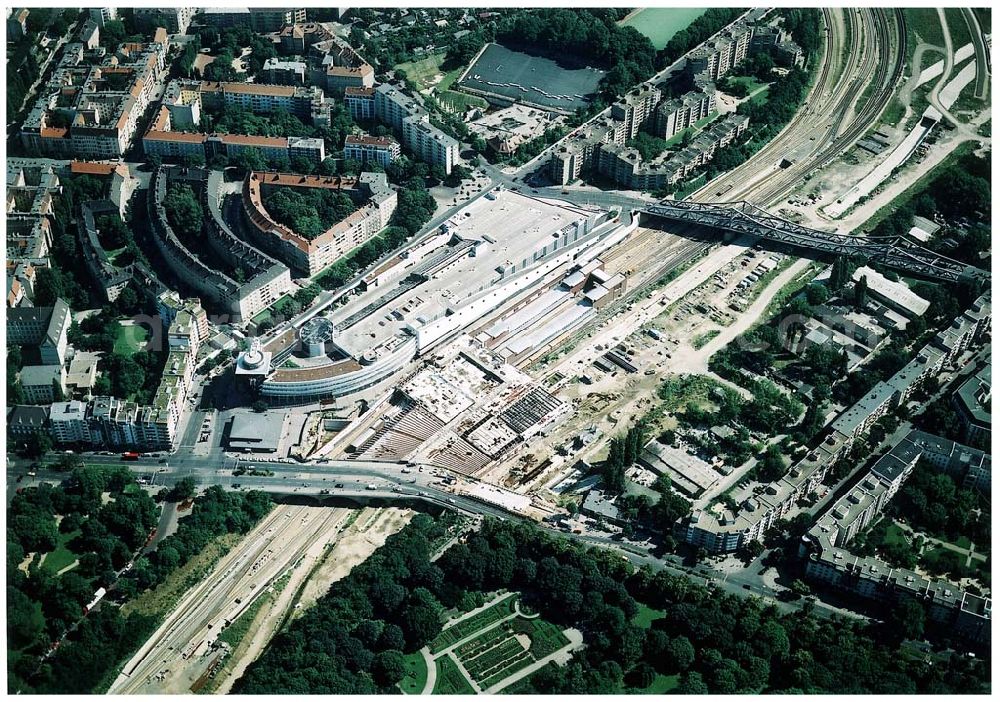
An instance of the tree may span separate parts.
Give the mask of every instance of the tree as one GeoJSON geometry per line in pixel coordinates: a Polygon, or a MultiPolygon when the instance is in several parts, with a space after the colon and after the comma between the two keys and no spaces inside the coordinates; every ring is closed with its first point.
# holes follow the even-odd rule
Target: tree
{"type": "Polygon", "coordinates": [[[53,550],[57,544],[58,533],[55,521],[51,513],[47,513],[35,506],[27,503],[23,503],[24,507],[18,508],[13,505],[11,511],[8,515],[9,526],[25,551],[47,552],[53,550]]]}
{"type": "Polygon", "coordinates": [[[854,304],[858,309],[862,308],[867,304],[868,298],[868,284],[866,276],[861,276],[854,286],[854,304]]]}
{"type": "Polygon", "coordinates": [[[677,694],[688,695],[703,695],[708,694],[709,690],[700,673],[696,671],[688,671],[683,677],[677,689],[677,694]]]}
{"type": "Polygon", "coordinates": [[[178,481],[174,486],[170,494],[170,500],[180,502],[191,498],[196,494],[197,486],[195,479],[193,477],[187,476],[178,481]]]}
{"type": "Polygon", "coordinates": [[[267,403],[261,400],[257,400],[251,406],[253,411],[258,413],[262,413],[266,411],[268,406],[267,403]]]}
{"type": "Polygon", "coordinates": [[[767,447],[762,458],[755,468],[756,474],[760,481],[770,483],[780,479],[785,475],[786,468],[782,450],[778,445],[772,444],[767,447]]]}
{"type": "Polygon", "coordinates": [[[811,588],[805,582],[800,579],[795,579],[792,583],[790,587],[791,590],[799,595],[804,596],[811,594],[811,588]]]}
{"type": "Polygon", "coordinates": [[[36,431],[29,436],[26,443],[25,454],[31,458],[39,458],[49,453],[53,447],[53,440],[47,432],[41,431],[36,431]]]}
{"type": "Polygon", "coordinates": [[[7,630],[14,645],[20,647],[26,647],[32,644],[42,633],[45,625],[45,621],[42,613],[31,599],[19,589],[8,585],[7,590],[7,630]]]}
{"type": "Polygon", "coordinates": [[[178,233],[190,236],[198,235],[201,231],[204,220],[204,214],[201,206],[191,187],[185,184],[175,183],[170,186],[163,203],[169,223],[178,233]]]}
{"type": "Polygon", "coordinates": [[[763,544],[758,539],[752,539],[742,546],[740,550],[743,558],[747,563],[751,562],[762,554],[764,550],[763,544]]]}
{"type": "Polygon", "coordinates": [[[383,687],[389,688],[397,684],[405,675],[405,667],[402,652],[393,650],[387,650],[376,654],[372,666],[372,675],[376,682],[383,687]]]}
{"type": "Polygon", "coordinates": [[[830,292],[826,286],[820,283],[812,283],[806,286],[805,291],[806,298],[810,305],[816,306],[826,303],[830,297],[830,292]]]}
{"type": "Polygon", "coordinates": [[[637,689],[644,689],[650,686],[654,681],[656,677],[656,671],[652,666],[644,662],[639,662],[626,676],[626,680],[630,687],[637,689]]]}
{"type": "Polygon", "coordinates": [[[267,159],[259,149],[252,147],[251,148],[243,149],[232,159],[234,165],[244,171],[259,171],[266,170],[268,166],[267,159]]]}
{"type": "Polygon", "coordinates": [[[912,597],[901,597],[892,610],[888,622],[890,630],[893,634],[905,640],[918,640],[923,636],[926,618],[926,613],[923,605],[912,597]]]}
{"type": "Polygon", "coordinates": [[[833,291],[839,291],[844,287],[850,278],[850,273],[848,269],[846,259],[842,256],[838,256],[834,261],[831,271],[830,280],[830,286],[833,291]]]}
{"type": "Polygon", "coordinates": [[[664,659],[666,663],[668,671],[672,673],[679,673],[687,670],[693,663],[695,659],[695,651],[694,647],[688,638],[682,635],[670,640],[664,653],[664,659]]]}

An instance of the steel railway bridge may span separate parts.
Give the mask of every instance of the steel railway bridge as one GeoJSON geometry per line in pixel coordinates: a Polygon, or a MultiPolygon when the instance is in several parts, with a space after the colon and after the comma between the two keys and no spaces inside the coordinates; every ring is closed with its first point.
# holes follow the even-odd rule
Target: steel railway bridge
{"type": "Polygon", "coordinates": [[[945,257],[917,245],[902,237],[867,237],[830,233],[808,228],[773,215],[747,201],[716,203],[712,204],[684,201],[664,201],[645,207],[642,211],[646,214],[682,222],[753,236],[813,252],[857,258],[920,277],[954,282],[959,281],[985,280],[989,278],[989,272],[945,257]]]}

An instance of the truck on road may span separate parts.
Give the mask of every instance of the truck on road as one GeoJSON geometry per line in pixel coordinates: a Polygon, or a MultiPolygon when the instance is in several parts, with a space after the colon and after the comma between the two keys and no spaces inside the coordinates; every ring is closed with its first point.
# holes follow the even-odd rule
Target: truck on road
{"type": "Polygon", "coordinates": [[[377,485],[373,483],[369,483],[366,487],[367,490],[373,491],[377,489],[377,485]]]}

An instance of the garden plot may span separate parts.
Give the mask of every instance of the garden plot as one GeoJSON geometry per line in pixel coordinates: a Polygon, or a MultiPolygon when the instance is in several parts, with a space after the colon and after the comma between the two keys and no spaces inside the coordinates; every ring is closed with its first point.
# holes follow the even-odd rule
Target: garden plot
{"type": "Polygon", "coordinates": [[[435,684],[434,693],[458,692],[456,682],[459,677],[477,692],[496,692],[526,674],[529,667],[546,662],[559,653],[567,653],[582,642],[576,630],[564,630],[536,615],[525,614],[519,607],[517,593],[511,593],[495,599],[487,605],[450,623],[427,648],[439,671],[449,673],[438,678],[435,684]]]}

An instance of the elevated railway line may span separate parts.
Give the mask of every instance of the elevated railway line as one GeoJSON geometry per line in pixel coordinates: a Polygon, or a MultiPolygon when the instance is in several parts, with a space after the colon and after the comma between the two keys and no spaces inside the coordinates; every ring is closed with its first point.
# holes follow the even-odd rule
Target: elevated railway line
{"type": "Polygon", "coordinates": [[[902,237],[862,237],[823,232],[794,223],[773,215],[747,202],[703,203],[666,201],[646,208],[648,214],[688,224],[695,224],[724,230],[737,234],[746,234],[816,253],[857,257],[914,275],[952,282],[988,278],[987,272],[940,255],[910,242],[902,237]]]}

